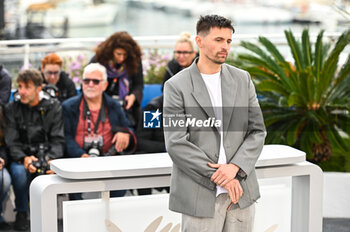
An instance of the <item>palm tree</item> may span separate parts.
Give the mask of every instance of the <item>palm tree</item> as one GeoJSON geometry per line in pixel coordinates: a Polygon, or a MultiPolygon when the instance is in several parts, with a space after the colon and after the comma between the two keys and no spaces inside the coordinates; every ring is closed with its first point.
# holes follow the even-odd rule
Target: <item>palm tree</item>
{"type": "Polygon", "coordinates": [[[240,44],[251,52],[238,55],[239,60],[244,68],[249,71],[252,76],[261,99],[260,103],[262,108],[268,133],[266,143],[279,143],[291,145],[305,151],[309,160],[317,163],[329,159],[332,153],[332,146],[347,149],[344,138],[350,135],[350,54],[342,67],[338,67],[339,56],[350,42],[350,29],[344,32],[333,46],[328,43],[323,43],[323,30],[319,33],[313,50],[310,40],[308,29],[302,31],[301,41],[297,41],[291,31],[284,31],[294,62],[288,62],[271,41],[264,37],[258,37],[262,47],[249,42],[244,42],[240,44]]]}

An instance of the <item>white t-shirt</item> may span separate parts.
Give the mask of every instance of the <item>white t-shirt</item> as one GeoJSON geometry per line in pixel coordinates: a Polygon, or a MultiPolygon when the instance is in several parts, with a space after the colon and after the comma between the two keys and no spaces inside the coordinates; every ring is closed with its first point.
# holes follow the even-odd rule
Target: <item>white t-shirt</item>
{"type": "MultiPolygon", "coordinates": [[[[214,111],[216,118],[216,119],[221,120],[220,135],[220,142],[219,155],[218,164],[226,164],[227,162],[225,153],[223,145],[223,130],[222,109],[222,100],[221,83],[221,79],[220,72],[216,73],[210,75],[201,73],[203,79],[206,85],[211,101],[214,111]]],[[[227,193],[227,190],[217,185],[217,189],[216,196],[217,196],[222,193],[227,193]]]]}

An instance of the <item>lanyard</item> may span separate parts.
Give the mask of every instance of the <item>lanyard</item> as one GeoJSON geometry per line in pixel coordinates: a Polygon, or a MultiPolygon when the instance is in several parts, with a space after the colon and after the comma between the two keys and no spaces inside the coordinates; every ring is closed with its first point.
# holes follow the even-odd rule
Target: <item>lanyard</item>
{"type": "MultiPolygon", "coordinates": [[[[88,128],[88,133],[90,136],[91,132],[91,113],[88,107],[88,105],[84,97],[83,110],[84,115],[84,119],[85,121],[87,116],[88,128]]],[[[98,129],[99,122],[102,120],[102,123],[105,123],[106,119],[105,111],[104,106],[104,102],[102,98],[102,102],[98,117],[97,121],[96,122],[94,130],[94,133],[95,135],[98,129]]]]}

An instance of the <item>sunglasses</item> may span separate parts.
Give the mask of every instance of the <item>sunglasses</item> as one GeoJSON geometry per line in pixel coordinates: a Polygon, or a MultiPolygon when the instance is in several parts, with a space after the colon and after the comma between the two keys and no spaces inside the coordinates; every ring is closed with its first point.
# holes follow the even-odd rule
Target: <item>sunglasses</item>
{"type": "Polygon", "coordinates": [[[88,85],[91,81],[94,85],[98,85],[102,80],[96,79],[92,79],[86,78],[82,80],[84,84],[88,85]]]}

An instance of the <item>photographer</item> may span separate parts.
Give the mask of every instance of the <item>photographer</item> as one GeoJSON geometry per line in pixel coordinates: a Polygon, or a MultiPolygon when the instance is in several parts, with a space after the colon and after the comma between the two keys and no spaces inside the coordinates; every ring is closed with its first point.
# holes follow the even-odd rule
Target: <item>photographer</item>
{"type": "Polygon", "coordinates": [[[48,169],[48,163],[53,159],[63,157],[64,136],[63,125],[62,111],[60,103],[56,100],[48,97],[45,93],[40,94],[42,87],[42,80],[41,73],[36,70],[25,70],[19,74],[17,80],[19,97],[5,107],[6,126],[5,133],[5,141],[9,149],[10,155],[12,162],[10,167],[15,196],[15,203],[17,212],[14,227],[17,230],[24,230],[28,229],[29,225],[27,218],[28,206],[28,195],[29,185],[32,179],[38,174],[49,174],[54,173],[48,169]]]}
{"type": "Polygon", "coordinates": [[[63,62],[59,55],[54,53],[50,53],[43,58],[41,62],[41,70],[43,78],[44,85],[51,85],[56,87],[57,95],[58,100],[61,102],[77,94],[76,88],[73,81],[69,77],[67,73],[61,70],[63,62]]]}
{"type": "MultiPolygon", "coordinates": [[[[106,68],[98,63],[91,63],[85,67],[83,75],[83,82],[82,87],[83,93],[69,99],[62,104],[63,110],[65,131],[66,143],[66,155],[69,157],[88,157],[95,156],[112,155],[124,153],[132,153],[136,144],[136,139],[129,127],[129,123],[121,107],[117,101],[109,96],[104,92],[108,85],[107,79],[106,68]]],[[[111,192],[111,196],[123,196],[126,192],[124,190],[120,191],[115,191],[111,192]]],[[[77,196],[75,193],[71,195],[77,196]]]]}

